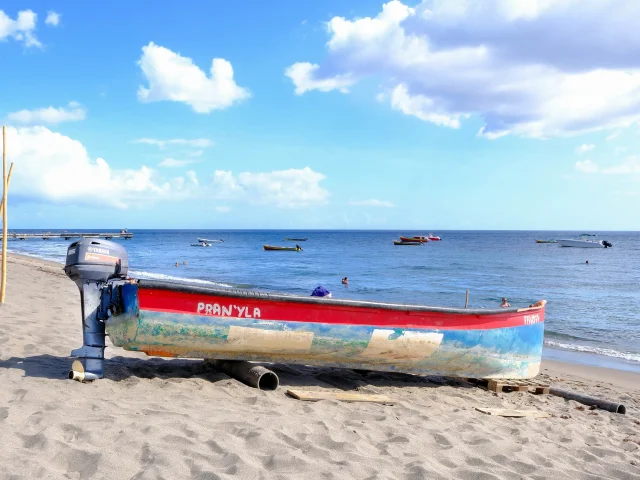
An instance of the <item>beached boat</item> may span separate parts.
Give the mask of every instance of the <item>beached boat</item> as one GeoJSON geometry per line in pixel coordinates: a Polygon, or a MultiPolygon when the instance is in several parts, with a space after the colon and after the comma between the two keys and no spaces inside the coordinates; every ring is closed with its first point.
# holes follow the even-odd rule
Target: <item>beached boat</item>
{"type": "Polygon", "coordinates": [[[287,238],[289,237],[283,239],[286,241],[306,241],[309,239],[307,238],[287,238]]]}
{"type": "Polygon", "coordinates": [[[428,237],[424,236],[411,236],[413,237],[399,236],[400,240],[404,242],[419,242],[426,243],[429,241],[428,237]]]}
{"type": "Polygon", "coordinates": [[[596,235],[584,234],[580,234],[577,238],[571,239],[560,239],[556,242],[562,247],[568,247],[591,248],[608,248],[613,246],[611,243],[605,240],[592,240],[588,238],[596,235]]]}
{"type": "Polygon", "coordinates": [[[438,236],[434,235],[430,233],[427,237],[429,241],[439,241],[442,239],[438,236]]]}
{"type": "Polygon", "coordinates": [[[424,242],[410,241],[394,240],[394,245],[400,245],[415,246],[419,246],[424,245],[424,242]]]}
{"type": "Polygon", "coordinates": [[[220,239],[208,239],[198,238],[198,242],[213,243],[224,243],[224,240],[220,239]]]}
{"type": "Polygon", "coordinates": [[[84,371],[70,378],[94,379],[103,377],[105,330],[114,346],[155,356],[257,361],[475,378],[532,378],[539,373],[543,341],[545,300],[520,308],[466,309],[310,297],[198,286],[127,278],[128,260],[125,248],[113,242],[80,240],[68,248],[65,272],[79,287],[82,297],[84,345],[71,353],[84,361],[84,371]]]}
{"type": "Polygon", "coordinates": [[[264,250],[269,251],[302,251],[302,248],[296,245],[295,247],[285,247],[277,246],[263,245],[264,250]]]}
{"type": "Polygon", "coordinates": [[[536,239],[535,242],[537,243],[544,244],[548,244],[557,243],[557,240],[550,240],[540,239],[536,239]]]}

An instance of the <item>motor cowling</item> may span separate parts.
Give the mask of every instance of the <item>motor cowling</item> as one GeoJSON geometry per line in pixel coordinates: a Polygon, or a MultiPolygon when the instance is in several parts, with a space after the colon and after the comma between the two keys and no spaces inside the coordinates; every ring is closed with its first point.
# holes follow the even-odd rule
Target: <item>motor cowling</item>
{"type": "Polygon", "coordinates": [[[603,240],[603,244],[604,248],[609,248],[613,246],[612,243],[609,242],[605,240],[603,240]]]}
{"type": "Polygon", "coordinates": [[[128,255],[124,247],[114,242],[96,239],[84,238],[71,244],[68,248],[64,270],[68,277],[80,286],[84,281],[105,282],[112,278],[126,277],[128,270],[128,255]]]}

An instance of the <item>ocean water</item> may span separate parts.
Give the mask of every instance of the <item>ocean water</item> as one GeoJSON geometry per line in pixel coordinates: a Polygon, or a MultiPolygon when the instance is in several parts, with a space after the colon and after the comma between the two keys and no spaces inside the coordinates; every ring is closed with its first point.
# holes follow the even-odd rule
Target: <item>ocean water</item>
{"type": "MultiPolygon", "coordinates": [[[[134,239],[117,241],[127,247],[131,275],[137,277],[307,295],[318,285],[324,285],[335,297],[458,307],[464,306],[465,291],[469,290],[469,307],[490,308],[498,306],[502,297],[507,297],[512,306],[525,306],[546,298],[545,354],[550,357],[640,371],[640,232],[598,232],[598,238],[610,241],[615,246],[607,249],[562,248],[555,244],[535,244],[535,238],[561,238],[583,232],[446,231],[436,232],[443,240],[418,247],[392,245],[400,234],[416,235],[430,232],[393,231],[157,231],[133,231],[134,239]],[[303,252],[282,252],[264,251],[261,245],[296,245],[282,240],[288,236],[309,238],[308,242],[299,242],[303,252]],[[208,248],[192,247],[198,237],[225,240],[208,248]],[[349,286],[343,286],[340,279],[349,277],[349,286]]],[[[9,240],[9,250],[61,262],[71,241],[30,239],[25,241],[9,240]]]]}

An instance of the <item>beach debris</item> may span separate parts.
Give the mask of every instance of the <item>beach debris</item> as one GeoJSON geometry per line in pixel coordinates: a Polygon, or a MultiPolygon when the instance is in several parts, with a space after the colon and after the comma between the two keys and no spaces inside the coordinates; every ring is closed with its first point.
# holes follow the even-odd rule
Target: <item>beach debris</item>
{"type": "Polygon", "coordinates": [[[286,391],[288,395],[296,399],[304,401],[337,400],[347,402],[365,402],[378,403],[392,405],[395,403],[392,399],[384,395],[376,394],[368,394],[345,392],[336,392],[309,390],[290,389],[286,391]]]}
{"type": "Polygon", "coordinates": [[[483,388],[492,392],[497,393],[522,392],[528,392],[536,394],[549,394],[551,388],[549,384],[543,382],[524,380],[515,381],[504,379],[479,379],[467,378],[466,381],[480,388],[483,388]]]}
{"type": "Polygon", "coordinates": [[[490,415],[518,418],[524,417],[543,418],[547,418],[551,416],[549,413],[537,411],[538,410],[524,410],[512,409],[498,408],[478,407],[474,407],[478,411],[490,415]]]}
{"type": "Polygon", "coordinates": [[[258,388],[260,390],[276,390],[279,385],[279,379],[276,373],[268,369],[261,365],[257,365],[246,361],[222,360],[207,360],[207,363],[211,365],[218,370],[252,387],[258,388]]]}
{"type": "Polygon", "coordinates": [[[588,406],[593,406],[613,413],[624,414],[626,413],[626,408],[624,405],[611,401],[585,395],[575,392],[554,387],[550,387],[550,394],[561,397],[567,400],[573,400],[588,406]]]}

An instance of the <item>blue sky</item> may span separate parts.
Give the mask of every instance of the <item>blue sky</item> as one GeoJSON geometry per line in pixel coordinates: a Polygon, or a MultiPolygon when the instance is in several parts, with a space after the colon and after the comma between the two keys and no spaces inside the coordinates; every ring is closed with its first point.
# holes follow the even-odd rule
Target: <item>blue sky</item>
{"type": "Polygon", "coordinates": [[[90,2],[4,2],[0,8],[0,116],[8,127],[8,160],[15,162],[9,202],[10,228],[381,228],[422,230],[455,229],[640,229],[640,35],[631,20],[640,16],[640,4],[615,0],[597,0],[585,7],[573,0],[514,2],[508,0],[429,2],[322,1],[231,4],[220,2],[158,2],[150,6],[117,0],[99,6],[90,2]],[[218,58],[215,79],[210,71],[213,59],[218,58]]]}

